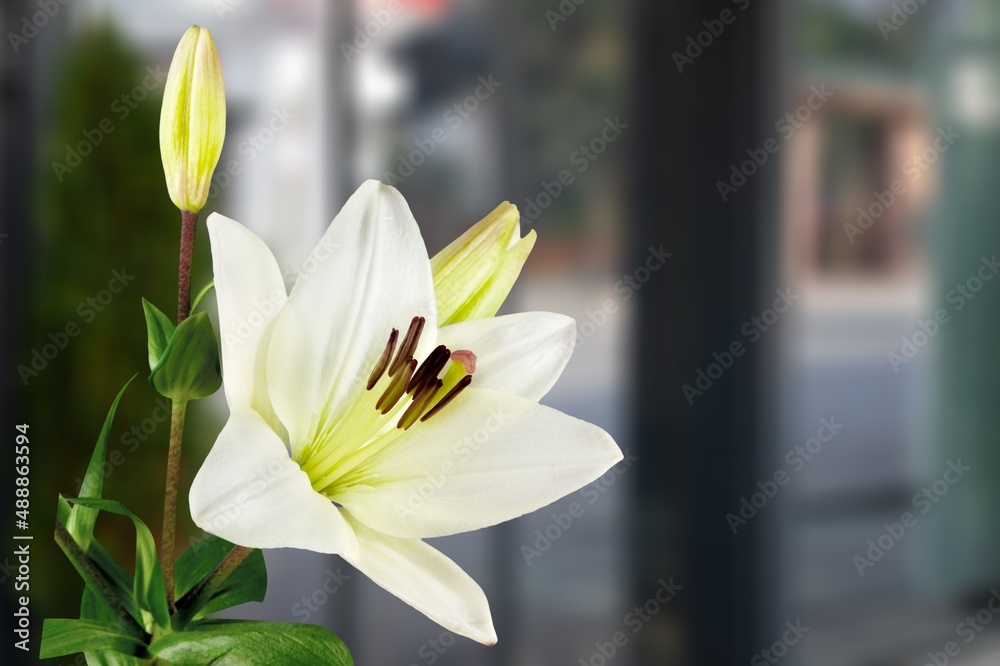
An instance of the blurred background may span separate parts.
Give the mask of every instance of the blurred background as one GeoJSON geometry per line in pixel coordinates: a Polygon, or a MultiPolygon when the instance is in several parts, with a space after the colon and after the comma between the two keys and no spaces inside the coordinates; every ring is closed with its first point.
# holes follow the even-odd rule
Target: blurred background
{"type": "MultiPolygon", "coordinates": [[[[601,480],[541,511],[489,530],[434,541],[484,586],[501,642],[488,649],[446,632],[333,557],[298,551],[268,551],[268,599],[232,610],[227,616],[321,623],[345,638],[358,664],[476,666],[768,664],[882,666],[1000,663],[1000,638],[991,622],[1000,609],[1000,451],[994,446],[1000,353],[992,347],[1000,317],[1000,238],[991,191],[1000,165],[1000,4],[989,0],[736,0],[714,1],[256,0],[5,0],[0,18],[7,44],[0,48],[0,128],[3,205],[0,228],[4,427],[29,422],[32,442],[33,617],[74,617],[82,585],[50,537],[57,493],[75,494],[108,405],[124,381],[147,364],[139,296],[172,309],[179,227],[163,183],[156,136],[163,79],[178,37],[193,22],[212,28],[224,66],[228,103],[227,141],[206,209],[241,220],[273,247],[289,279],[349,194],[368,177],[390,182],[403,191],[433,253],[506,199],[540,238],[505,311],[552,310],[578,319],[577,349],[564,376],[543,402],[608,429],[628,456],[601,480]]],[[[124,398],[112,435],[105,495],[124,501],[159,533],[167,410],[141,381],[124,398]]],[[[190,409],[183,483],[189,483],[227,415],[217,396],[190,409]]],[[[117,553],[133,548],[132,526],[102,518],[100,538],[117,553]]],[[[195,286],[210,280],[207,237],[198,237],[195,286]]],[[[0,556],[6,602],[13,589],[10,546],[0,556]]],[[[201,538],[182,506],[182,544],[201,538]]]]}

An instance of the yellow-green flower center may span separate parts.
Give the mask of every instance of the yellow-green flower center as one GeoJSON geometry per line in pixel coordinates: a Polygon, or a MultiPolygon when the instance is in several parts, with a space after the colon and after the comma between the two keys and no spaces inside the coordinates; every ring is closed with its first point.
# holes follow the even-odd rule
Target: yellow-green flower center
{"type": "Polygon", "coordinates": [[[311,443],[301,449],[295,460],[308,475],[314,490],[334,499],[336,489],[351,486],[364,475],[364,462],[396,440],[402,432],[433,417],[454,400],[472,381],[476,358],[469,350],[452,351],[443,345],[436,346],[419,365],[414,356],[425,322],[424,317],[414,317],[398,349],[399,330],[392,329],[385,347],[368,379],[365,390],[348,410],[329,427],[316,435],[311,443]]]}

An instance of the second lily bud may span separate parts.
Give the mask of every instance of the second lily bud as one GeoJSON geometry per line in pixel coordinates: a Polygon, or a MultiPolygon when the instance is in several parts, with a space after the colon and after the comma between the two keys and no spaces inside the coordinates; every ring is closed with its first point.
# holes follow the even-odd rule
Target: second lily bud
{"type": "Polygon", "coordinates": [[[520,234],[519,214],[515,205],[504,202],[436,255],[431,261],[438,312],[438,326],[468,320],[494,316],[511,290],[536,240],[536,232],[532,230],[522,238],[520,234]]]}
{"type": "Polygon", "coordinates": [[[187,30],[179,43],[172,60],[165,85],[159,132],[161,157],[170,198],[179,209],[197,212],[206,203],[213,173],[218,162],[225,136],[226,118],[225,94],[220,59],[210,31],[206,28],[193,26],[187,30]]]}

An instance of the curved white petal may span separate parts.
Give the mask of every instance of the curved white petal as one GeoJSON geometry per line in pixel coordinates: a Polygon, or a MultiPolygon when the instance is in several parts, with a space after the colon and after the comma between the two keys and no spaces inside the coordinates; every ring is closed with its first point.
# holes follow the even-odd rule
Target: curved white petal
{"type": "Polygon", "coordinates": [[[280,270],[272,254],[263,241],[252,232],[235,221],[213,212],[207,222],[210,238],[220,323],[222,361],[227,401],[233,410],[248,406],[256,410],[275,426],[275,421],[264,381],[266,341],[271,322],[286,300],[286,291],[280,270]]]}
{"type": "Polygon", "coordinates": [[[282,441],[257,414],[249,411],[234,411],[192,483],[189,498],[192,519],[201,529],[237,544],[257,548],[291,547],[355,557],[358,552],[357,538],[339,509],[312,489],[308,477],[290,458],[282,441]]]}
{"type": "Polygon", "coordinates": [[[344,556],[345,559],[382,587],[450,631],[487,645],[494,645],[497,640],[486,596],[478,584],[456,564],[438,550],[418,539],[404,539],[388,536],[368,528],[349,517],[349,521],[356,532],[360,546],[358,557],[344,556]]]}
{"type": "Polygon", "coordinates": [[[567,316],[545,312],[526,312],[511,315],[459,322],[439,329],[438,342],[452,349],[469,349],[478,357],[473,386],[519,395],[535,402],[546,394],[560,376],[572,353],[575,336],[575,321],[567,316]]]}
{"type": "Polygon", "coordinates": [[[276,412],[288,430],[294,454],[313,438],[318,429],[335,421],[348,403],[361,391],[386,344],[392,328],[399,329],[401,341],[413,317],[422,316],[427,319],[417,356],[421,357],[431,350],[436,336],[436,308],[429,261],[420,232],[403,197],[394,188],[369,180],[349,199],[307,261],[284,309],[276,317],[267,355],[268,390],[276,412]]]}
{"type": "Polygon", "coordinates": [[[379,531],[404,538],[428,538],[459,533],[490,526],[541,508],[595,480],[624,457],[612,438],[600,428],[524,398],[493,391],[470,389],[437,415],[407,431],[405,435],[364,463],[360,483],[340,490],[333,498],[360,521],[379,531]]]}

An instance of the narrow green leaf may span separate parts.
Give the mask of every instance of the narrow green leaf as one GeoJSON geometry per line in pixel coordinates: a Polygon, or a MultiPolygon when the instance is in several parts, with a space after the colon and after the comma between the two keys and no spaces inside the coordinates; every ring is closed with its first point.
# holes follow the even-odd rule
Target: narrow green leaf
{"type": "MultiPolygon", "coordinates": [[[[136,570],[134,580],[134,593],[135,600],[140,609],[149,612],[157,625],[166,629],[170,624],[164,582],[160,565],[157,559],[155,544],[152,534],[143,521],[120,502],[112,500],[104,500],[84,498],[66,500],[77,505],[90,507],[130,518],[135,526],[136,534],[136,570]]],[[[144,624],[147,631],[152,629],[144,624]]]]}
{"type": "MultiPolygon", "coordinates": [[[[103,565],[82,550],[65,528],[61,519],[57,519],[54,538],[56,542],[89,588],[98,595],[113,613],[121,615],[123,623],[130,624],[130,633],[137,637],[144,635],[142,614],[138,608],[133,593],[132,578],[125,571],[118,572],[121,568],[96,540],[92,540],[89,552],[100,555],[101,560],[111,563],[103,565]]],[[[59,496],[60,504],[67,504],[65,499],[59,496]]]]}
{"type": "Polygon", "coordinates": [[[206,397],[218,390],[222,382],[220,371],[218,347],[214,330],[207,314],[202,312],[188,318],[178,326],[158,363],[150,375],[149,380],[159,393],[176,402],[185,402],[206,397]]]}
{"type": "MultiPolygon", "coordinates": [[[[90,545],[84,553],[89,557],[111,585],[119,590],[131,600],[133,585],[133,576],[121,566],[118,562],[103,546],[96,538],[92,537],[90,545]]],[[[65,526],[70,517],[75,510],[92,510],[85,507],[77,509],[69,504],[61,494],[58,498],[57,513],[57,521],[65,526]]],[[[82,547],[74,538],[74,542],[83,551],[82,547]]]]}
{"type": "MultiPolygon", "coordinates": [[[[267,586],[267,574],[263,553],[257,549],[243,561],[225,580],[219,590],[200,608],[194,609],[193,619],[198,619],[220,610],[251,601],[263,601],[267,586]]],[[[233,548],[233,544],[215,536],[210,536],[203,541],[190,548],[181,555],[175,567],[176,577],[176,598],[180,599],[214,569],[233,548]]]]}
{"type": "MultiPolygon", "coordinates": [[[[80,497],[102,498],[108,441],[115,414],[121,398],[135,376],[134,374],[122,388],[112,403],[99,436],[79,491],[80,497]]],[[[98,511],[85,507],[74,507],[65,521],[66,529],[84,552],[88,550],[93,534],[93,530],[97,519],[98,511]]]]}
{"type": "Polygon", "coordinates": [[[141,655],[145,653],[145,644],[137,639],[114,630],[104,623],[91,620],[57,619],[44,619],[40,655],[42,659],[52,658],[85,651],[113,650],[129,655],[141,655]]]}
{"type": "MultiPolygon", "coordinates": [[[[104,600],[101,596],[95,593],[88,585],[84,590],[81,601],[80,619],[98,621],[120,633],[128,634],[127,622],[123,622],[104,600]]],[[[88,650],[85,654],[88,666],[142,666],[150,662],[134,656],[108,650],[97,652],[88,650]]]]}
{"type": "Polygon", "coordinates": [[[147,329],[147,341],[149,366],[151,370],[155,368],[168,346],[169,342],[175,331],[175,326],[171,319],[143,297],[142,302],[147,329]]]}
{"type": "Polygon", "coordinates": [[[202,299],[214,288],[214,279],[213,279],[203,287],[192,302],[191,307],[191,312],[195,312],[202,299]]]}
{"type": "Polygon", "coordinates": [[[353,666],[353,660],[347,648],[339,638],[327,630],[316,625],[251,621],[208,620],[191,625],[183,631],[168,634],[154,641],[148,649],[152,654],[168,661],[175,666],[191,666],[209,664],[216,666],[298,666],[304,664],[322,664],[326,666],[353,666]]]}
{"type": "Polygon", "coordinates": [[[127,655],[111,650],[106,650],[98,652],[84,652],[88,666],[151,666],[155,663],[149,660],[127,655]]]}

